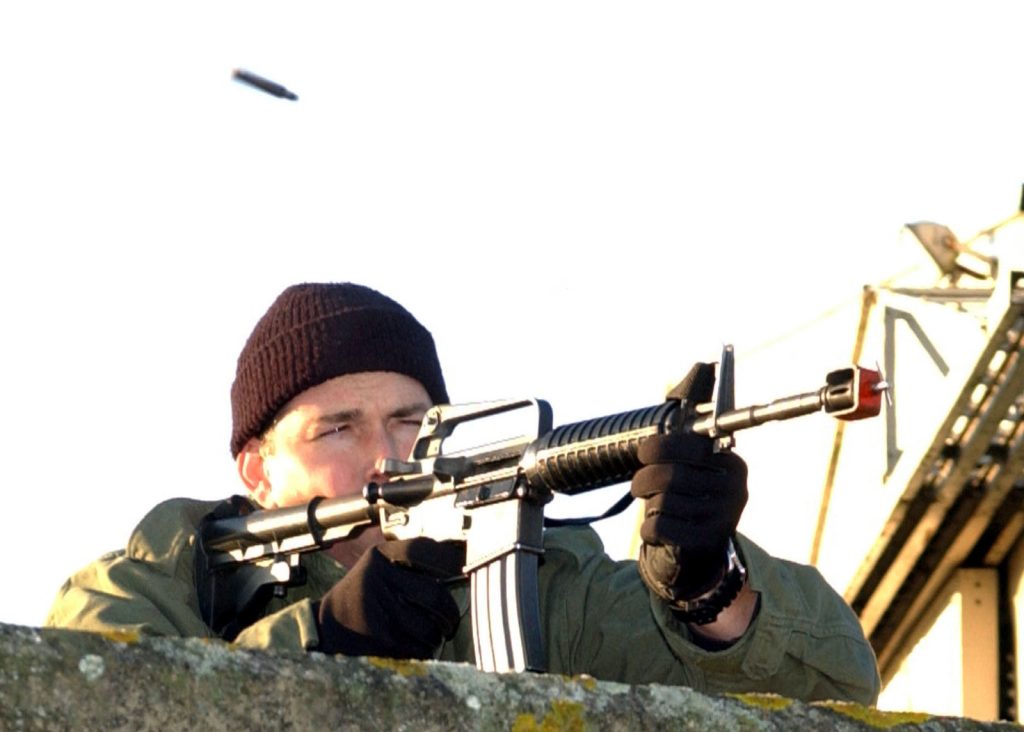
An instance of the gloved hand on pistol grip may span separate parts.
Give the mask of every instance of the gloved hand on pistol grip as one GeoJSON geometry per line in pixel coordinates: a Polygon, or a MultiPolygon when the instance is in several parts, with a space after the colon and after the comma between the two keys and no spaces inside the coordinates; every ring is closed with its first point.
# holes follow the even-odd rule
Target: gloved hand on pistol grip
{"type": "Polygon", "coordinates": [[[441,580],[460,575],[465,562],[465,545],[460,542],[439,542],[423,537],[404,541],[388,541],[367,550],[346,575],[325,594],[314,608],[320,637],[319,650],[326,653],[362,656],[431,659],[443,640],[453,637],[460,619],[459,608],[441,580]]]}
{"type": "Polygon", "coordinates": [[[733,536],[747,500],[747,467],[740,457],[730,452],[714,453],[711,439],[698,435],[679,433],[670,433],[649,438],[640,445],[638,456],[643,466],[634,476],[631,487],[632,496],[645,500],[645,512],[641,530],[642,546],[638,566],[641,575],[647,585],[668,602],[693,599],[714,588],[726,571],[728,542],[733,536]]]}

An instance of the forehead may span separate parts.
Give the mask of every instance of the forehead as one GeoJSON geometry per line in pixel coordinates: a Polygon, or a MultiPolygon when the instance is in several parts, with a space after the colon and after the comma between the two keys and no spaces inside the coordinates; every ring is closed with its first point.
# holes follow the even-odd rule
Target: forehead
{"type": "Polygon", "coordinates": [[[431,401],[424,387],[417,381],[403,374],[382,371],[347,374],[327,380],[298,394],[283,407],[279,414],[279,421],[294,414],[309,418],[344,411],[389,413],[399,409],[414,407],[430,407],[431,401]]]}

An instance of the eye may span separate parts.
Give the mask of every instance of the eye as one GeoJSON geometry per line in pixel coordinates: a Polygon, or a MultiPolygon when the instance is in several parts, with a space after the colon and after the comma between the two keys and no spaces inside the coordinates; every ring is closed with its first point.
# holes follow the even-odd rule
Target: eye
{"type": "Polygon", "coordinates": [[[351,431],[351,425],[343,423],[342,424],[338,424],[331,427],[318,434],[315,439],[319,439],[335,435],[343,435],[351,431]]]}
{"type": "Polygon", "coordinates": [[[404,430],[413,430],[418,432],[422,424],[424,414],[420,413],[421,414],[414,414],[398,417],[396,421],[399,427],[404,430]]]}
{"type": "Polygon", "coordinates": [[[421,419],[414,416],[402,416],[393,418],[390,422],[388,429],[392,434],[400,436],[401,439],[411,439],[417,435],[421,426],[421,419]]]}

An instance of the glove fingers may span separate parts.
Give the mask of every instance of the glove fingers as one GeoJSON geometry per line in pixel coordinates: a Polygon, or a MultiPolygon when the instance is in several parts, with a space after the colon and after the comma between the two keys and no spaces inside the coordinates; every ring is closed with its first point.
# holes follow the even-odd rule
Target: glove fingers
{"type": "Polygon", "coordinates": [[[401,576],[396,575],[395,579],[401,583],[399,600],[404,606],[404,612],[400,613],[407,629],[413,636],[428,637],[434,640],[433,646],[443,639],[453,636],[460,618],[459,608],[450,593],[438,580],[406,570],[400,570],[401,576]]]}
{"type": "Polygon", "coordinates": [[[638,448],[638,458],[643,465],[650,465],[660,463],[679,463],[690,464],[707,469],[713,468],[717,470],[731,471],[742,465],[745,474],[745,462],[733,452],[713,452],[713,441],[700,435],[681,433],[668,433],[650,437],[644,440],[638,448]]]}
{"type": "Polygon", "coordinates": [[[658,463],[690,462],[699,463],[707,460],[714,455],[713,448],[713,441],[699,434],[677,432],[650,436],[640,444],[637,455],[642,464],[647,465],[658,463]]]}
{"type": "MultiPolygon", "coordinates": [[[[458,607],[451,595],[439,580],[403,565],[392,562],[379,547],[366,552],[347,574],[323,596],[317,609],[320,649],[326,652],[353,655],[374,655],[399,658],[430,658],[443,638],[452,637],[458,625],[460,616],[458,607]]],[[[404,557],[407,548],[399,547],[398,553],[404,557]]],[[[442,549],[442,557],[449,557],[451,552],[442,549]]]]}
{"type": "Polygon", "coordinates": [[[377,547],[380,554],[388,560],[396,571],[389,575],[389,583],[394,584],[391,591],[405,606],[407,611],[401,614],[406,628],[414,637],[431,637],[434,646],[444,638],[452,637],[459,622],[459,610],[450,593],[438,580],[461,576],[465,563],[465,543],[452,541],[440,542],[424,537],[418,537],[410,540],[388,541],[377,547]]]}
{"type": "Polygon", "coordinates": [[[734,491],[741,487],[745,493],[746,477],[746,465],[737,457],[739,462],[726,470],[717,465],[698,465],[674,463],[660,463],[643,467],[635,473],[631,486],[631,494],[636,498],[647,499],[659,495],[677,495],[684,496],[688,499],[719,499],[722,492],[734,491]]]}
{"type": "Polygon", "coordinates": [[[453,541],[440,542],[424,537],[418,537],[413,539],[396,541],[387,541],[377,547],[380,553],[392,563],[409,568],[438,579],[450,579],[461,575],[465,564],[465,543],[453,541]]]}
{"type": "Polygon", "coordinates": [[[653,546],[667,546],[679,549],[681,544],[685,544],[685,552],[692,561],[694,555],[710,554],[719,557],[723,556],[728,539],[735,532],[728,522],[717,521],[696,524],[692,522],[665,515],[658,515],[647,518],[641,523],[640,534],[644,542],[653,546]]]}
{"type": "Polygon", "coordinates": [[[645,507],[645,517],[661,515],[684,521],[696,527],[706,527],[714,523],[720,523],[724,526],[728,526],[741,515],[747,500],[747,494],[723,490],[715,495],[690,496],[673,494],[656,495],[647,501],[645,507]]]}

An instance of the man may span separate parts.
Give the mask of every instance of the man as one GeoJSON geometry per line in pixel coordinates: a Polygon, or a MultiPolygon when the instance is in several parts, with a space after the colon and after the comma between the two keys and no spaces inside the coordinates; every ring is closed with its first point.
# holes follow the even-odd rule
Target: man
{"type": "MultiPolygon", "coordinates": [[[[646,439],[639,453],[644,466],[635,474],[631,492],[646,501],[640,560],[613,562],[591,528],[548,529],[540,572],[540,595],[545,648],[550,671],[626,682],[680,684],[708,692],[770,691],[802,699],[838,698],[874,703],[879,683],[874,657],[852,612],[814,569],[771,558],[735,530],[747,498],[745,465],[734,453],[715,454],[704,437],[676,434],[646,439]]],[[[431,334],[398,303],[371,289],[351,284],[301,284],[285,289],[259,321],[240,355],[232,391],[233,425],[231,448],[250,502],[264,508],[302,505],[314,497],[357,496],[367,483],[384,479],[376,470],[380,458],[407,458],[427,408],[449,400],[431,334]]],[[[318,650],[328,653],[472,661],[473,654],[466,585],[440,581],[460,572],[463,547],[422,539],[384,542],[378,532],[369,531],[307,557],[308,583],[271,602],[260,619],[239,626],[235,642],[250,647],[318,650]]],[[[229,513],[233,504],[176,499],[157,506],[135,529],[125,550],[107,555],[67,580],[46,623],[89,630],[123,630],[162,635],[211,636],[198,613],[193,558],[197,526],[210,512],[229,513]]],[[[681,389],[693,399],[709,390],[712,373],[698,367],[681,389]]]]}

